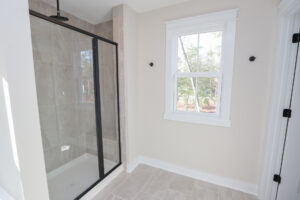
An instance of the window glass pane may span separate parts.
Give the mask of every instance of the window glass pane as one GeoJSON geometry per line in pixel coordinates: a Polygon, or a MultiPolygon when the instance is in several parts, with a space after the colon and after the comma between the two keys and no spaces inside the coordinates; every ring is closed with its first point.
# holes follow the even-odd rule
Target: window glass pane
{"type": "Polygon", "coordinates": [[[178,39],[178,70],[181,72],[197,72],[198,46],[198,34],[192,34],[194,35],[180,36],[178,39]]]}
{"type": "Polygon", "coordinates": [[[201,112],[212,113],[216,113],[217,101],[217,94],[218,82],[217,78],[195,77],[191,78],[177,78],[177,102],[176,107],[177,111],[201,112]]]}
{"type": "Polygon", "coordinates": [[[199,104],[200,110],[200,112],[212,113],[216,113],[217,101],[217,97],[218,79],[216,78],[210,78],[200,77],[198,78],[197,79],[197,96],[199,104]]]}
{"type": "Polygon", "coordinates": [[[178,37],[178,68],[179,72],[211,72],[220,71],[221,52],[222,40],[222,32],[208,32],[206,33],[202,33],[183,36],[178,37]]]}
{"type": "MultiPolygon", "coordinates": [[[[180,111],[195,111],[195,94],[193,89],[192,78],[178,78],[177,81],[177,110],[180,111]]],[[[195,77],[194,79],[193,77],[193,82],[196,81],[195,77]]]]}
{"type": "Polygon", "coordinates": [[[202,72],[209,72],[218,71],[220,70],[221,56],[222,36],[222,32],[209,32],[207,33],[201,33],[199,39],[200,37],[199,48],[199,71],[202,72]]]}

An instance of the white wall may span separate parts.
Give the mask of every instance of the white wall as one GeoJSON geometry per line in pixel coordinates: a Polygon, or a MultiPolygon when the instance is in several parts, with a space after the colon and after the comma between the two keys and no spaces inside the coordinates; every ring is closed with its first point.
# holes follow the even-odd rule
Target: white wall
{"type": "Polygon", "coordinates": [[[0,34],[0,96],[0,158],[1,162],[0,169],[0,186],[16,199],[37,200],[48,200],[48,194],[43,154],[38,112],[35,84],[31,42],[29,17],[28,12],[28,1],[3,1],[0,10],[0,25],[1,29],[0,34]]]}
{"type": "MultiPolygon", "coordinates": [[[[3,61],[2,56],[3,56],[1,47],[0,56],[1,63],[0,68],[0,79],[1,77],[0,84],[0,127],[1,131],[0,136],[0,158],[1,162],[0,173],[0,190],[1,187],[15,199],[22,199],[22,191],[21,178],[17,167],[14,159],[13,148],[9,129],[8,112],[5,100],[3,79],[5,76],[4,66],[2,62],[3,61]]],[[[3,198],[0,191],[0,199],[3,198]]]]}
{"type": "Polygon", "coordinates": [[[262,163],[264,139],[267,119],[268,106],[272,73],[272,68],[271,64],[276,22],[276,2],[272,0],[228,0],[224,1],[214,0],[196,0],[188,2],[138,15],[138,52],[137,56],[138,66],[137,120],[137,154],[164,161],[185,167],[253,184],[258,184],[261,171],[262,163]],[[228,128],[194,124],[164,120],[165,78],[165,21],[234,8],[239,8],[237,27],[231,110],[231,118],[232,126],[228,128]],[[247,59],[253,54],[258,59],[252,63],[247,59]],[[148,64],[151,60],[155,63],[154,68],[150,68],[148,64]]]}

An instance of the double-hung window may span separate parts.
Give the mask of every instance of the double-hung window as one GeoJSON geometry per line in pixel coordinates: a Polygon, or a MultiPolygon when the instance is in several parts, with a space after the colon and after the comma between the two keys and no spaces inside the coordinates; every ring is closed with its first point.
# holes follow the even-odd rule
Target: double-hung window
{"type": "Polygon", "coordinates": [[[235,32],[236,24],[237,10],[231,10],[208,14],[195,17],[166,22],[166,98],[165,119],[222,126],[230,126],[230,112],[231,90],[234,55],[235,32]]]}

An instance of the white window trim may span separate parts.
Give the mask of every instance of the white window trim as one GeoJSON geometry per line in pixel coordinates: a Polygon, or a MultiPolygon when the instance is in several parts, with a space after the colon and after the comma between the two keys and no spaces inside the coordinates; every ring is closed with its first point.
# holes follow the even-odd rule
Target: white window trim
{"type": "MultiPolygon", "coordinates": [[[[165,95],[165,111],[164,118],[168,120],[173,120],[194,123],[228,127],[231,127],[230,112],[232,79],[234,60],[235,35],[236,29],[236,22],[238,9],[232,9],[234,10],[229,10],[202,15],[194,17],[170,21],[166,22],[166,81],[165,85],[166,89],[165,95]],[[220,75],[219,88],[221,88],[217,106],[217,113],[200,113],[177,111],[175,109],[176,88],[174,87],[176,83],[175,73],[177,69],[173,66],[176,66],[178,44],[177,39],[180,35],[198,33],[203,31],[204,32],[223,31],[221,66],[220,75]]],[[[181,73],[181,77],[185,75],[181,73]]]]}

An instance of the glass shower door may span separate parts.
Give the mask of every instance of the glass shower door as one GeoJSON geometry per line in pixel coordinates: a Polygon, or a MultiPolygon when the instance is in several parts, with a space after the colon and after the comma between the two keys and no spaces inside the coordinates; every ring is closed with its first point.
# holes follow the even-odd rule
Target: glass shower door
{"type": "Polygon", "coordinates": [[[93,54],[92,37],[80,33],[47,21],[32,16],[31,21],[33,48],[37,90],[40,120],[43,144],[49,191],[51,200],[69,200],[74,199],[92,185],[99,180],[99,162],[102,166],[103,160],[98,158],[98,136],[96,126],[96,110],[94,88],[93,54]]]}

